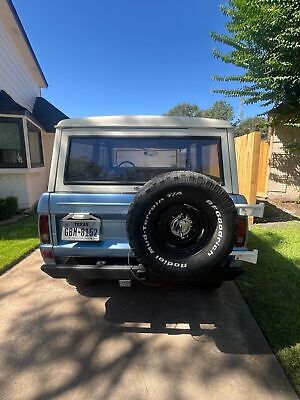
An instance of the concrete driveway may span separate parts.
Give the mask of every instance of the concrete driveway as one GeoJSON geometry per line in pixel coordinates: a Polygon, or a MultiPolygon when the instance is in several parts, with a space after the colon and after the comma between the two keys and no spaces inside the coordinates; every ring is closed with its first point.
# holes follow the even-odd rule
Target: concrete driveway
{"type": "Polygon", "coordinates": [[[154,287],[138,286],[131,288],[118,288],[116,284],[100,282],[76,288],[63,280],[53,280],[40,271],[41,259],[36,251],[0,279],[0,396],[2,400],[25,400],[70,399],[107,400],[111,399],[134,400],[152,399],[157,400],[232,400],[258,400],[297,399],[276,359],[233,283],[228,283],[215,293],[208,293],[192,287],[154,287]]]}

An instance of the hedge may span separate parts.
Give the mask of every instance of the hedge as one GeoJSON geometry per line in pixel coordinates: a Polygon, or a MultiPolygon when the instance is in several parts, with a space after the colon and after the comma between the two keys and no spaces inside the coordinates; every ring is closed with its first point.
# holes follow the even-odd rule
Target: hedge
{"type": "Polygon", "coordinates": [[[12,216],[16,214],[18,207],[18,201],[16,197],[11,196],[4,198],[0,198],[0,220],[3,220],[11,218],[12,216]]]}

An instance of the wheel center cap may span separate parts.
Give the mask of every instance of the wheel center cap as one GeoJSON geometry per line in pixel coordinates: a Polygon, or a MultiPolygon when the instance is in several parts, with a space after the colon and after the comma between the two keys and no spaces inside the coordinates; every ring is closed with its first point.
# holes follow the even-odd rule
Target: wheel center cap
{"type": "Polygon", "coordinates": [[[191,229],[193,224],[192,220],[187,216],[189,215],[183,215],[185,214],[181,213],[175,217],[172,221],[170,225],[170,229],[173,235],[177,236],[178,237],[183,238],[188,235],[191,229]]]}

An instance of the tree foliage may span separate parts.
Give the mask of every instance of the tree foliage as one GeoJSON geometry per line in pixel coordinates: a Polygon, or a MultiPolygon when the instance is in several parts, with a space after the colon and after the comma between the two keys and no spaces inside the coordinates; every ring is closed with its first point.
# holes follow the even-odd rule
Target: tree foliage
{"type": "Polygon", "coordinates": [[[185,103],[187,102],[181,103],[170,109],[165,115],[172,116],[198,117],[205,117],[210,118],[221,119],[231,121],[234,115],[233,108],[230,104],[224,101],[217,101],[209,108],[205,110],[201,110],[199,106],[195,104],[185,103]]]}
{"type": "Polygon", "coordinates": [[[255,117],[247,118],[234,124],[234,136],[241,136],[241,135],[250,133],[258,130],[265,134],[267,133],[268,128],[268,124],[267,119],[262,117],[257,116],[255,117]]]}
{"type": "Polygon", "coordinates": [[[198,106],[198,105],[185,102],[184,102],[175,106],[168,111],[165,115],[172,116],[176,116],[195,117],[200,117],[202,116],[202,112],[198,106]]]}
{"type": "Polygon", "coordinates": [[[226,4],[221,6],[221,10],[228,19],[226,24],[227,34],[212,33],[212,37],[216,41],[229,46],[231,48],[227,53],[217,50],[213,51],[214,56],[224,62],[233,64],[244,69],[244,73],[228,76],[215,76],[215,80],[236,82],[240,83],[240,87],[235,90],[226,89],[216,90],[216,92],[235,97],[244,97],[246,103],[262,102],[266,105],[272,105],[276,106],[283,104],[292,110],[299,108],[300,102],[300,0],[227,0],[226,4]]]}
{"type": "Polygon", "coordinates": [[[231,121],[232,120],[234,115],[233,108],[230,104],[224,101],[217,101],[209,108],[203,112],[203,116],[205,117],[219,119],[231,121]]]}

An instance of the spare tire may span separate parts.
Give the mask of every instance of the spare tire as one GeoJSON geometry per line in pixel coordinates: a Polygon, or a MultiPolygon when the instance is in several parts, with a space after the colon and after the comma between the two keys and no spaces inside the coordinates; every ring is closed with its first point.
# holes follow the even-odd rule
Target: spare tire
{"type": "Polygon", "coordinates": [[[183,278],[191,277],[205,272],[221,264],[228,256],[232,250],[236,234],[237,218],[237,213],[233,202],[227,193],[216,181],[199,173],[184,171],[177,171],[160,175],[147,182],[139,191],[129,208],[127,218],[127,232],[130,246],[138,260],[149,271],[161,276],[183,278]]]}

